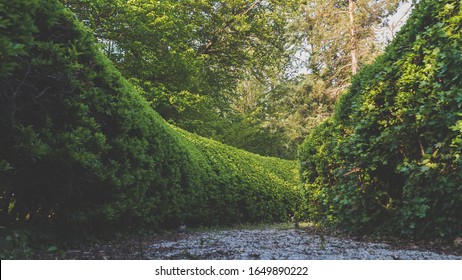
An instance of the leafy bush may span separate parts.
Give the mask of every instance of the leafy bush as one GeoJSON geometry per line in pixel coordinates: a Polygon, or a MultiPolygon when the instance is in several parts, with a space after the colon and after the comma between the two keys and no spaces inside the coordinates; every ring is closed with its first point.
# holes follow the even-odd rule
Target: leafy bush
{"type": "Polygon", "coordinates": [[[462,112],[462,46],[461,26],[462,14],[460,2],[448,0],[424,1],[419,3],[405,26],[383,55],[373,64],[363,69],[355,78],[347,93],[337,102],[335,115],[310,135],[299,150],[302,163],[302,176],[304,182],[308,216],[320,222],[328,222],[358,234],[373,233],[398,235],[416,238],[452,237],[462,234],[462,162],[460,157],[462,149],[462,112]]]}
{"type": "Polygon", "coordinates": [[[198,199],[206,202],[207,207],[203,210],[207,211],[205,219],[215,224],[233,224],[246,221],[253,222],[285,221],[297,211],[298,200],[298,180],[296,162],[260,156],[204,138],[176,128],[189,151],[193,156],[194,162],[199,163],[198,169],[202,172],[201,177],[206,178],[210,182],[198,199]]]}
{"type": "Polygon", "coordinates": [[[0,58],[0,179],[1,225],[6,227],[27,225],[37,227],[53,226],[59,230],[75,231],[82,233],[110,234],[126,230],[170,228],[184,223],[194,225],[228,224],[257,221],[284,221],[297,207],[296,183],[294,171],[297,163],[252,155],[176,129],[166,123],[100,52],[94,38],[57,0],[20,0],[0,2],[0,58]]]}

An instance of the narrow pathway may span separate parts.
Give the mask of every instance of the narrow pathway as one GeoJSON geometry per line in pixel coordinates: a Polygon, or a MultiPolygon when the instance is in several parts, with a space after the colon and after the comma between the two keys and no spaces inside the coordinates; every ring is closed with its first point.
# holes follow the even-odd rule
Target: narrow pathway
{"type": "Polygon", "coordinates": [[[383,243],[360,242],[347,239],[310,234],[301,229],[261,229],[257,230],[235,230],[214,232],[183,234],[179,234],[167,240],[162,240],[152,243],[144,244],[143,254],[146,259],[224,259],[228,260],[239,259],[248,259],[277,260],[296,259],[303,260],[307,259],[320,260],[352,259],[377,260],[409,259],[414,260],[437,259],[462,260],[462,256],[433,252],[416,248],[398,249],[391,245],[383,243]]]}
{"type": "Polygon", "coordinates": [[[181,259],[198,260],[358,260],[462,260],[462,247],[451,246],[447,245],[419,243],[415,244],[409,242],[391,241],[374,242],[366,241],[357,241],[347,237],[319,233],[319,229],[308,227],[300,228],[284,225],[276,225],[271,227],[252,229],[240,229],[200,232],[190,232],[140,238],[133,238],[126,240],[90,246],[83,246],[79,248],[38,253],[32,258],[37,259],[116,259],[120,260],[139,259],[164,260],[176,260],[181,259]]]}

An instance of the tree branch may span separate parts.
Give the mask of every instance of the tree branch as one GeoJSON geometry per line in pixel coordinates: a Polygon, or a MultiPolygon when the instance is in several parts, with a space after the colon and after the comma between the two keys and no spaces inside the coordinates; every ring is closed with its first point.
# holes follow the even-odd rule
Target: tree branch
{"type": "Polygon", "coordinates": [[[231,28],[231,25],[234,23],[237,16],[244,16],[246,15],[256,7],[256,6],[261,4],[263,0],[259,0],[257,1],[256,1],[248,8],[241,13],[234,14],[234,17],[228,20],[224,23],[222,27],[221,27],[213,33],[212,38],[203,48],[202,46],[202,51],[199,52],[202,54],[208,54],[212,52],[212,50],[211,50],[218,41],[219,39],[219,35],[229,28],[231,28]]]}

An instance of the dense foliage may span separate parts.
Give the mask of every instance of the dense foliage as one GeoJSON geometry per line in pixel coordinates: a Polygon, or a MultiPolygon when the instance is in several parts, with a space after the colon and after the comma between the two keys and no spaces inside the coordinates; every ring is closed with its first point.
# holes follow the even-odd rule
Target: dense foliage
{"type": "Polygon", "coordinates": [[[144,96],[155,110],[170,123],[203,136],[265,155],[278,155],[270,149],[254,149],[258,146],[271,147],[271,133],[256,122],[247,122],[248,117],[237,113],[233,107],[241,95],[239,88],[245,81],[258,79],[264,81],[282,71],[288,62],[286,32],[285,27],[290,18],[288,14],[293,10],[292,0],[249,1],[245,0],[222,1],[212,0],[130,0],[60,0],[68,7],[91,29],[101,44],[103,51],[127,80],[134,85],[144,90],[144,96]],[[253,136],[244,143],[236,142],[231,133],[235,127],[241,127],[253,136]]]}
{"type": "Polygon", "coordinates": [[[346,94],[342,96],[336,107],[334,116],[315,129],[306,140],[300,150],[302,176],[305,183],[306,211],[309,217],[318,221],[337,225],[357,234],[377,233],[398,235],[416,238],[453,237],[462,233],[462,101],[462,9],[460,1],[448,0],[422,0],[416,7],[411,17],[396,39],[376,62],[360,71],[346,94]]]}
{"type": "Polygon", "coordinates": [[[334,101],[350,84],[353,70],[374,59],[383,49],[384,40],[378,40],[378,28],[386,26],[390,15],[396,11],[399,0],[337,0],[333,1],[307,0],[225,0],[61,0],[86,26],[90,27],[105,54],[128,81],[135,86],[143,89],[143,96],[160,115],[170,123],[194,133],[258,154],[292,159],[296,157],[297,147],[313,127],[331,115],[334,101]],[[241,131],[242,137],[236,136],[236,131],[241,131]]]}
{"type": "Polygon", "coordinates": [[[196,226],[233,224],[247,222],[283,221],[296,211],[297,199],[296,162],[263,157],[241,151],[175,128],[165,122],[149,105],[137,89],[127,82],[101,52],[91,33],[74,19],[73,15],[55,0],[0,1],[0,188],[0,230],[31,225],[34,229],[51,228],[68,232],[109,235],[115,232],[167,228],[174,228],[181,224],[196,226]]]}

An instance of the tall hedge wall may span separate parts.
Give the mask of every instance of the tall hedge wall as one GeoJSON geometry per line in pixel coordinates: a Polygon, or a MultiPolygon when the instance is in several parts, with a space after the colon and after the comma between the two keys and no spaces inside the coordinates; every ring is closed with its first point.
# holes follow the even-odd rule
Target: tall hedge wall
{"type": "Polygon", "coordinates": [[[0,85],[0,226],[9,227],[18,225],[49,226],[102,234],[133,229],[154,229],[174,227],[184,223],[191,225],[211,225],[286,220],[296,209],[298,201],[296,189],[296,163],[257,156],[178,130],[170,126],[153,111],[133,86],[128,83],[101,53],[90,31],[86,30],[57,0],[18,0],[14,1],[0,1],[0,85]]]}
{"type": "Polygon", "coordinates": [[[423,0],[418,3],[409,20],[395,40],[375,63],[365,68],[357,75],[347,93],[338,102],[334,116],[316,129],[306,140],[300,149],[300,156],[306,201],[305,210],[309,217],[320,222],[329,223],[358,234],[372,233],[397,235],[415,238],[447,238],[462,235],[462,10],[460,1],[448,0],[423,0]]]}

